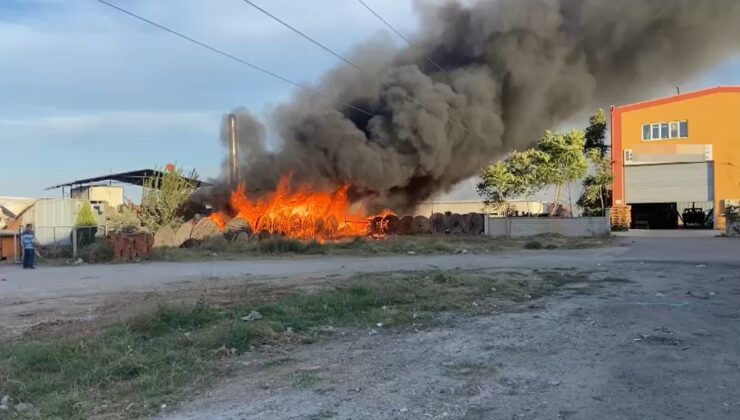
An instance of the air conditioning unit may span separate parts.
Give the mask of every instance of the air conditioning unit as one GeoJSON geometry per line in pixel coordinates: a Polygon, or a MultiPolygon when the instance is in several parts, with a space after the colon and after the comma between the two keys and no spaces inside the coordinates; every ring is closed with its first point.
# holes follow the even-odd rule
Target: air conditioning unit
{"type": "Polygon", "coordinates": [[[632,150],[625,150],[624,153],[624,160],[625,164],[627,164],[632,163],[633,159],[633,155],[632,150]]]}

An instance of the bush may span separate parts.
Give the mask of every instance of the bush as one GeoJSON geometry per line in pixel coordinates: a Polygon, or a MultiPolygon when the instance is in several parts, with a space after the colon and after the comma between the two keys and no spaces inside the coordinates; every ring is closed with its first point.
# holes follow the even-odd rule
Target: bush
{"type": "Polygon", "coordinates": [[[268,239],[258,242],[258,247],[259,253],[273,254],[278,253],[293,253],[297,254],[314,253],[318,253],[322,252],[322,245],[315,241],[307,242],[280,237],[273,237],[268,239]]]}
{"type": "Polygon", "coordinates": [[[78,248],[82,248],[95,242],[95,238],[98,229],[97,227],[98,223],[93,213],[91,205],[89,201],[84,201],[76,219],[75,225],[78,248]]]}
{"type": "Polygon", "coordinates": [[[107,240],[99,238],[92,243],[85,246],[80,249],[79,254],[83,260],[89,263],[102,262],[108,262],[113,260],[113,250],[107,240]]]}
{"type": "Polygon", "coordinates": [[[534,250],[538,250],[543,249],[543,245],[541,242],[537,241],[528,241],[524,246],[525,249],[534,250]]]}
{"type": "Polygon", "coordinates": [[[142,222],[141,220],[134,210],[127,206],[121,206],[119,211],[109,216],[108,222],[111,229],[116,232],[127,233],[132,234],[140,232],[142,228],[142,222]]]}

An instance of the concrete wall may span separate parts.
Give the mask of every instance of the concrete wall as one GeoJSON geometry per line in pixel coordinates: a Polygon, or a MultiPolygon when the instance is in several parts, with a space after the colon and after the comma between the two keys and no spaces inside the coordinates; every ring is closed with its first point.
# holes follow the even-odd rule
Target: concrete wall
{"type": "Polygon", "coordinates": [[[610,231],[610,216],[604,217],[557,218],[539,218],[521,217],[507,218],[487,217],[485,231],[488,236],[501,237],[529,237],[546,234],[557,234],[569,237],[587,237],[607,235],[610,231]]]}
{"type": "MultiPolygon", "coordinates": [[[[456,201],[441,201],[420,203],[416,208],[413,214],[428,217],[435,213],[445,213],[447,212],[460,214],[475,213],[488,213],[492,215],[499,215],[503,214],[503,209],[498,210],[486,209],[483,201],[479,200],[460,200],[456,201]]],[[[539,202],[521,201],[512,201],[508,203],[511,209],[521,214],[530,213],[534,214],[549,213],[551,207],[547,204],[539,202]]]]}

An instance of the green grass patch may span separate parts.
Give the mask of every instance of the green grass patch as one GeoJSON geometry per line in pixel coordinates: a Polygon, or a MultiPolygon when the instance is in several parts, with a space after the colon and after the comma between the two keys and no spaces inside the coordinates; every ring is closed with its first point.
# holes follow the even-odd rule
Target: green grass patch
{"type": "MultiPolygon", "coordinates": [[[[472,303],[488,298],[503,298],[516,301],[544,295],[574,281],[584,281],[580,276],[562,272],[535,272],[530,276],[515,276],[505,273],[493,274],[474,272],[437,272],[381,274],[358,276],[345,283],[314,290],[279,295],[266,302],[251,296],[227,308],[211,306],[204,298],[189,307],[165,306],[106,328],[97,335],[85,337],[38,339],[0,345],[0,390],[17,400],[34,404],[34,412],[30,415],[40,418],[80,419],[94,417],[140,417],[154,414],[162,404],[173,405],[183,390],[201,385],[223,372],[223,358],[248,351],[257,345],[316,340],[328,326],[384,329],[426,323],[433,320],[433,314],[444,311],[474,311],[478,307],[472,303]],[[260,312],[262,319],[250,323],[240,319],[254,310],[260,312]]],[[[310,387],[312,378],[298,377],[295,386],[310,387]]],[[[12,418],[17,413],[7,412],[12,418]]]]}

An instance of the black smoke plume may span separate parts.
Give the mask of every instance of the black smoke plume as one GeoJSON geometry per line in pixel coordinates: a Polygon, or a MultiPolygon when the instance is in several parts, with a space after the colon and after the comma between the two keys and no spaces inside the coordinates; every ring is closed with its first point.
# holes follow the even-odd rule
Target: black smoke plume
{"type": "Polygon", "coordinates": [[[238,128],[242,178],[250,189],[270,191],[282,174],[292,173],[294,182],[309,183],[319,188],[350,184],[356,197],[368,198],[372,208],[406,209],[435,193],[448,190],[511,150],[529,148],[544,131],[604,104],[623,103],[691,79],[740,51],[740,0],[505,0],[479,1],[469,6],[456,1],[434,6],[420,0],[415,4],[423,30],[414,37],[414,46],[395,50],[387,38],[373,40],[356,48],[348,57],[368,72],[343,65],[331,71],[315,86],[324,94],[300,91],[273,112],[269,122],[280,142],[275,149],[266,147],[265,127],[247,113],[239,112],[238,128]],[[368,116],[342,104],[351,104],[375,114],[368,116]],[[443,67],[444,72],[429,63],[428,56],[443,67]],[[425,106],[412,102],[409,96],[425,106]]]}

